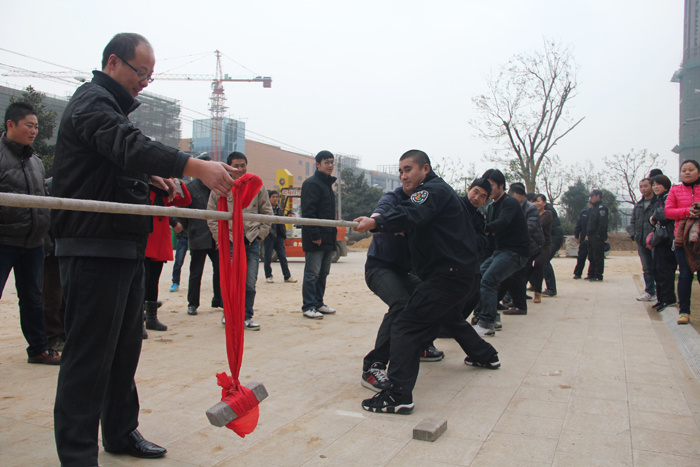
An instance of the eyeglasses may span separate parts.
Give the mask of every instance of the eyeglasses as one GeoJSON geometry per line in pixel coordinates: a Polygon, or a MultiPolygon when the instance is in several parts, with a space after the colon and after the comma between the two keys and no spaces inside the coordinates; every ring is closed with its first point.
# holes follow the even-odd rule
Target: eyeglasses
{"type": "Polygon", "coordinates": [[[147,80],[149,84],[153,82],[154,78],[141,71],[140,71],[134,67],[127,61],[121,57],[115,54],[119,59],[136,73],[138,78],[139,78],[139,81],[147,80]]]}

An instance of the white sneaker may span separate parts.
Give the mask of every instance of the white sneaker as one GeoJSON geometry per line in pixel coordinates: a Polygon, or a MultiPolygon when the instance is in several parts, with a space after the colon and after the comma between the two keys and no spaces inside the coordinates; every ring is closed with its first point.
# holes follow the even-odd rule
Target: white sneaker
{"type": "Polygon", "coordinates": [[[652,295],[646,292],[635,299],[638,301],[652,301],[656,300],[656,295],[652,295]]]}
{"type": "Polygon", "coordinates": [[[495,331],[496,330],[483,327],[481,325],[477,324],[473,327],[474,329],[480,337],[491,336],[495,335],[495,331]]]}
{"type": "Polygon", "coordinates": [[[323,319],[323,314],[319,312],[315,309],[312,308],[305,311],[303,311],[303,316],[312,319],[323,319]]]}
{"type": "Polygon", "coordinates": [[[269,283],[274,283],[274,281],[273,276],[269,276],[271,277],[266,277],[266,282],[269,283]]]}
{"type": "Polygon", "coordinates": [[[321,305],[323,306],[317,308],[317,311],[324,314],[332,314],[336,313],[336,310],[329,307],[325,305],[321,305]]]}
{"type": "Polygon", "coordinates": [[[225,317],[224,313],[222,313],[221,322],[222,325],[225,325],[225,317]]]}
{"type": "Polygon", "coordinates": [[[291,276],[289,278],[285,279],[284,280],[285,283],[296,283],[297,281],[296,279],[291,276]]]}
{"type": "Polygon", "coordinates": [[[244,325],[245,329],[246,329],[254,331],[259,331],[260,329],[260,325],[251,320],[245,320],[244,325]]]}

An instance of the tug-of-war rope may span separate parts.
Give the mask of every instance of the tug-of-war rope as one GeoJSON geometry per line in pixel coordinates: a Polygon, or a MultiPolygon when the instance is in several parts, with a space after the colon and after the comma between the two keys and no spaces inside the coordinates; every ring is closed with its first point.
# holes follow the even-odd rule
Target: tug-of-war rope
{"type": "Polygon", "coordinates": [[[218,236],[221,289],[224,307],[227,355],[231,377],[224,372],[216,375],[218,385],[222,387],[221,401],[206,412],[211,424],[228,427],[242,437],[252,432],[257,425],[259,413],[258,405],[268,394],[262,383],[252,383],[246,386],[240,384],[239,375],[243,354],[244,344],[245,288],[247,264],[243,236],[243,221],[255,221],[267,223],[344,227],[351,228],[357,226],[357,222],[301,218],[242,213],[242,209],[248,206],[262,186],[262,180],[255,174],[245,174],[237,180],[231,192],[233,196],[233,211],[228,213],[227,198],[219,198],[218,211],[200,210],[184,208],[126,204],[99,201],[6,193],[0,193],[0,206],[56,209],[121,214],[131,214],[219,220],[218,236]],[[241,234],[229,236],[229,224],[231,220],[231,231],[241,234]]]}

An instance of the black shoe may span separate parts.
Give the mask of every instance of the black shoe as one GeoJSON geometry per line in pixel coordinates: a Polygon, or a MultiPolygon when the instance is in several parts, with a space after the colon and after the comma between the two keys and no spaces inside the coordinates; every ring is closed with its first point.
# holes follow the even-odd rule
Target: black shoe
{"type": "Polygon", "coordinates": [[[150,459],[163,457],[167,453],[166,449],[159,446],[144,439],[137,429],[129,434],[127,444],[121,449],[113,449],[106,446],[104,451],[115,454],[127,454],[134,457],[141,458],[146,458],[150,459]]]}
{"type": "Polygon", "coordinates": [[[657,309],[664,303],[660,301],[656,301],[658,302],[653,305],[652,306],[653,309],[657,309]]]}
{"type": "Polygon", "coordinates": [[[473,326],[475,326],[478,322],[478,318],[477,316],[473,316],[471,320],[472,327],[473,326]]]}
{"type": "Polygon", "coordinates": [[[363,400],[361,405],[364,410],[374,412],[402,414],[410,414],[413,410],[414,406],[411,395],[405,395],[393,394],[391,387],[378,393],[370,399],[363,400]]]}
{"type": "Polygon", "coordinates": [[[198,314],[197,309],[197,307],[193,306],[188,306],[187,310],[187,314],[193,316],[197,315],[198,314]]]}
{"type": "Polygon", "coordinates": [[[655,305],[656,310],[659,312],[660,312],[669,307],[677,305],[676,304],[676,302],[668,302],[666,303],[661,303],[657,308],[655,305]]]}
{"type": "Polygon", "coordinates": [[[147,301],[145,303],[145,325],[146,329],[150,330],[163,331],[167,330],[167,326],[160,322],[157,317],[157,311],[158,307],[157,302],[147,301]]]}
{"type": "Polygon", "coordinates": [[[363,371],[361,385],[376,392],[379,392],[389,387],[390,383],[386,373],[386,365],[376,361],[367,371],[363,371]]]}
{"type": "Polygon", "coordinates": [[[211,303],[211,307],[214,308],[223,308],[223,303],[221,298],[213,298],[211,303]]]}
{"type": "Polygon", "coordinates": [[[574,274],[573,279],[578,280],[582,279],[582,276],[580,275],[575,275],[574,274]]]}
{"type": "Polygon", "coordinates": [[[497,303],[497,311],[504,311],[508,309],[509,308],[505,305],[501,303],[497,303]]]}
{"type": "Polygon", "coordinates": [[[525,295],[525,298],[528,300],[532,300],[533,297],[528,295],[525,295]]]}
{"type": "Polygon", "coordinates": [[[498,369],[501,365],[497,354],[496,354],[487,361],[488,362],[483,363],[477,362],[469,356],[466,357],[464,361],[465,364],[471,366],[481,367],[489,369],[498,369]]]}
{"type": "Polygon", "coordinates": [[[142,326],[142,339],[144,339],[144,340],[148,338],[148,334],[146,330],[145,323],[143,323],[142,326]]]}
{"type": "Polygon", "coordinates": [[[425,362],[436,362],[442,360],[445,356],[444,352],[437,349],[434,346],[430,345],[427,349],[422,352],[420,357],[420,361],[425,362]]]}
{"type": "Polygon", "coordinates": [[[552,297],[557,295],[557,293],[556,292],[551,290],[552,289],[547,289],[540,294],[543,296],[552,297]]]}
{"type": "Polygon", "coordinates": [[[604,280],[601,278],[595,277],[593,277],[588,280],[591,282],[600,282],[604,280]]]}

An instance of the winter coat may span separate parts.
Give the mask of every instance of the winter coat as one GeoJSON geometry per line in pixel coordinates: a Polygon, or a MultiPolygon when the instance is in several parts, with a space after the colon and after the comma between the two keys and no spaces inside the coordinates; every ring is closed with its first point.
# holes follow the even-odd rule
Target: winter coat
{"type": "MultiPolygon", "coordinates": [[[[24,146],[10,140],[4,134],[0,141],[0,192],[40,196],[47,196],[47,191],[44,178],[45,173],[42,161],[34,154],[31,146],[24,146]]],[[[25,248],[35,248],[44,244],[44,236],[48,233],[50,222],[50,210],[43,208],[27,208],[4,206],[0,206],[0,244],[10,246],[25,248]]]]}
{"type": "Polygon", "coordinates": [[[551,212],[553,216],[552,223],[551,233],[552,237],[552,246],[558,251],[564,241],[564,236],[563,231],[559,217],[557,212],[555,208],[550,204],[546,204],[545,209],[551,212]]]}
{"type": "Polygon", "coordinates": [[[529,256],[529,246],[530,242],[527,223],[520,203],[514,198],[504,193],[499,200],[491,204],[487,209],[486,215],[487,221],[485,229],[486,233],[494,235],[495,243],[495,250],[504,250],[513,252],[525,257],[529,256]]]}
{"type": "MultiPolygon", "coordinates": [[[[700,202],[700,185],[696,182],[695,184],[687,185],[683,183],[672,186],[668,194],[665,206],[664,212],[667,218],[675,220],[680,220],[688,218],[691,205],[695,202],[700,202]]],[[[676,222],[674,233],[676,236],[679,223],[676,222]]]]}
{"type": "Polygon", "coordinates": [[[634,207],[630,223],[630,237],[639,245],[644,246],[646,242],[646,239],[653,229],[653,227],[650,222],[650,218],[652,214],[657,201],[656,194],[648,200],[641,199],[634,207]],[[646,200],[647,206],[643,206],[646,200]]]}
{"type": "Polygon", "coordinates": [[[587,226],[590,213],[590,209],[587,208],[582,210],[576,224],[574,231],[574,237],[578,239],[581,243],[584,241],[587,234],[587,226]]]}
{"type": "Polygon", "coordinates": [[[594,203],[590,211],[587,228],[587,235],[590,240],[594,238],[604,242],[607,238],[609,213],[608,208],[599,201],[594,203]]]}
{"type": "Polygon", "coordinates": [[[529,248],[529,257],[534,258],[540,253],[541,249],[545,242],[545,237],[539,212],[536,206],[532,203],[524,199],[522,206],[528,227],[528,232],[530,241],[529,248]]]}
{"type": "MultiPolygon", "coordinates": [[[[168,216],[153,216],[153,230],[149,235],[145,255],[148,258],[155,261],[169,261],[173,260],[173,247],[170,228],[170,220],[168,216]]],[[[184,195],[176,194],[171,202],[168,201],[168,193],[151,185],[150,190],[150,195],[151,205],[158,206],[172,206],[183,207],[191,204],[191,196],[186,186],[180,181],[180,185],[184,195]]]]}
{"type": "MultiPolygon", "coordinates": [[[[266,188],[262,186],[257,194],[248,206],[243,208],[242,212],[256,214],[272,215],[273,213],[266,188]]],[[[245,240],[251,243],[256,240],[262,241],[268,234],[271,224],[254,221],[244,221],[243,224],[245,240]]],[[[211,231],[214,241],[218,244],[218,220],[207,220],[208,227],[211,231]]],[[[216,211],[218,205],[219,197],[215,192],[211,192],[209,198],[207,209],[216,211]]],[[[233,208],[233,198],[230,191],[227,196],[228,206],[229,213],[233,208]]],[[[229,222],[229,238],[232,242],[233,234],[231,226],[231,222],[229,222]]]]}
{"type": "MultiPolygon", "coordinates": [[[[95,70],[93,80],[79,87],[69,102],[62,116],[58,132],[54,166],[52,195],[58,197],[145,205],[149,204],[148,178],[152,175],[168,178],[181,177],[190,156],[148,138],[128,120],[128,114],[138,107],[138,103],[124,87],[105,73],[95,70]]],[[[56,256],[79,256],[136,259],[143,258],[148,235],[152,226],[152,217],[132,214],[117,214],[60,210],[52,210],[51,228],[56,241],[56,256]]]]}
{"type": "MultiPolygon", "coordinates": [[[[280,238],[285,239],[287,234],[286,224],[272,224],[269,232],[269,236],[273,238],[280,238]]],[[[284,216],[284,212],[282,206],[278,205],[272,207],[273,215],[278,216],[284,216]]]]}
{"type": "MultiPolygon", "coordinates": [[[[317,170],[313,175],[303,182],[301,193],[301,215],[305,218],[336,220],[336,209],[335,198],[332,187],[337,178],[326,174],[317,170]]],[[[335,251],[337,231],[336,227],[309,226],[305,225],[302,228],[302,247],[304,252],[315,251],[335,251]],[[312,242],[321,239],[321,246],[312,242]]]]}

